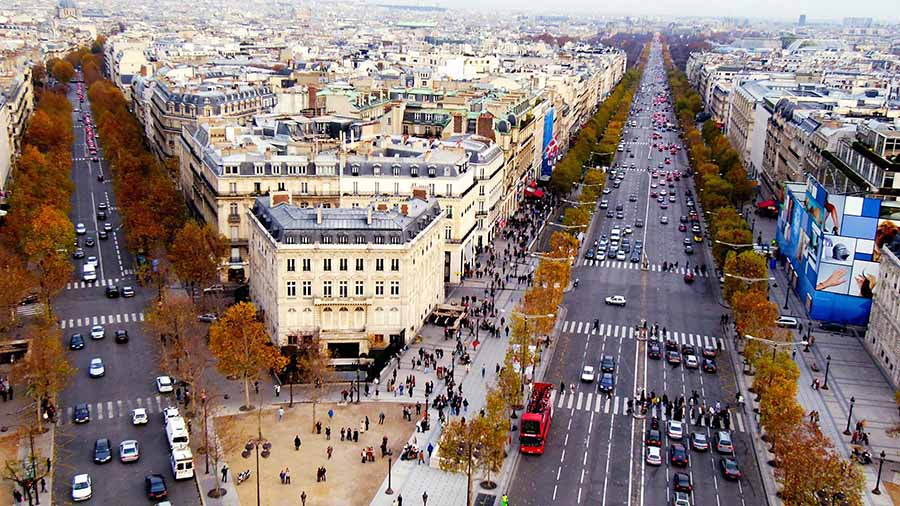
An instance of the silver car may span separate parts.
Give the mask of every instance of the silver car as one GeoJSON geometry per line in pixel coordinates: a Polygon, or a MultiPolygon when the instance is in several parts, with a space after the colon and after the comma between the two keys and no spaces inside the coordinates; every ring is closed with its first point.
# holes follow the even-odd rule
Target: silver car
{"type": "Polygon", "coordinates": [[[96,325],[91,327],[90,334],[92,339],[103,339],[105,336],[105,328],[101,325],[96,325]]]}
{"type": "Polygon", "coordinates": [[[135,440],[125,440],[120,443],[119,448],[120,461],[124,463],[127,462],[133,462],[139,460],[140,456],[139,443],[135,440]]]}

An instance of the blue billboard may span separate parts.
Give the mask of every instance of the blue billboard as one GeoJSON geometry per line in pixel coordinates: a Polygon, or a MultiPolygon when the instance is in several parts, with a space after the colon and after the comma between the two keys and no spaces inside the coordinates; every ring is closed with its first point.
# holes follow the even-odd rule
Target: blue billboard
{"type": "Polygon", "coordinates": [[[551,106],[546,112],[544,118],[544,123],[542,145],[542,163],[541,176],[550,176],[555,165],[558,154],[558,144],[554,135],[554,123],[555,109],[551,106]]]}
{"type": "Polygon", "coordinates": [[[872,304],[873,290],[878,278],[880,247],[900,231],[900,224],[892,219],[893,208],[883,207],[882,200],[848,195],[831,195],[813,177],[809,177],[806,184],[786,183],[783,206],[779,215],[776,238],[780,252],[793,269],[792,286],[803,301],[812,319],[859,325],[867,325],[872,304]]]}

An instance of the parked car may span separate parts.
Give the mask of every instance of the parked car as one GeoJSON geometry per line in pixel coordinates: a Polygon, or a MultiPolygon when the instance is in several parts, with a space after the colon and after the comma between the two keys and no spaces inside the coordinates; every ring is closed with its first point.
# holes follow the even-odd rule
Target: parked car
{"type": "Polygon", "coordinates": [[[72,480],[72,491],[71,495],[74,502],[86,501],[92,497],[92,488],[91,479],[88,474],[76,474],[72,480]]]}
{"type": "Polygon", "coordinates": [[[156,379],[156,386],[159,393],[171,393],[174,389],[174,385],[171,377],[167,376],[158,376],[156,379]]]}

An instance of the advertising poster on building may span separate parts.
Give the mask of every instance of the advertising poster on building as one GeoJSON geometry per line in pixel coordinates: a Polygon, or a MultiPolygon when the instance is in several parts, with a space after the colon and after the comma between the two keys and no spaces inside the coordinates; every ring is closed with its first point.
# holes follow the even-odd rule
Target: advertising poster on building
{"type": "Polygon", "coordinates": [[[554,123],[555,109],[551,107],[545,114],[544,118],[542,148],[542,168],[541,172],[542,176],[550,176],[555,165],[558,154],[558,144],[555,138],[554,131],[554,123]]]}

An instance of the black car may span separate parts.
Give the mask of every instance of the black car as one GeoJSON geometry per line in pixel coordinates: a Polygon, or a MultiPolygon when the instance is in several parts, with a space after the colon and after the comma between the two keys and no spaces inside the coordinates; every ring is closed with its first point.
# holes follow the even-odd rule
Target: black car
{"type": "Polygon", "coordinates": [[[84,243],[86,247],[92,247],[96,244],[94,239],[90,237],[86,238],[84,243]]]}
{"type": "Polygon", "coordinates": [[[635,221],[634,227],[637,228],[643,228],[644,224],[643,220],[641,219],[639,219],[635,221]]]}
{"type": "Polygon", "coordinates": [[[73,423],[79,424],[86,423],[90,421],[90,411],[88,403],[80,403],[75,406],[73,412],[73,423]]]}
{"type": "Polygon", "coordinates": [[[648,431],[646,440],[645,441],[646,445],[649,446],[661,447],[662,441],[661,434],[659,430],[655,429],[652,429],[648,431]]]}
{"type": "Polygon", "coordinates": [[[687,355],[696,355],[696,350],[694,346],[686,343],[682,345],[681,350],[682,354],[687,355]]]}
{"type": "Polygon", "coordinates": [[[83,336],[79,333],[75,333],[70,336],[69,348],[73,350],[79,350],[84,348],[85,342],[83,336]]]}
{"type": "Polygon", "coordinates": [[[660,359],[662,354],[660,344],[652,340],[648,345],[648,357],[652,359],[660,359]]]}
{"type": "Polygon", "coordinates": [[[610,373],[615,371],[615,361],[613,357],[609,355],[603,355],[601,362],[601,372],[610,372],[610,373]]]}
{"type": "Polygon", "coordinates": [[[167,489],[165,480],[163,476],[159,474],[152,474],[145,477],[145,486],[147,495],[149,499],[154,500],[162,499],[167,497],[167,489]]]}
{"type": "Polygon", "coordinates": [[[593,259],[595,255],[594,250],[592,249],[588,249],[585,251],[585,255],[584,255],[586,259],[593,259]]]}
{"type": "Polygon", "coordinates": [[[624,219],[624,212],[617,212],[616,214],[616,218],[619,219],[624,219]]]}
{"type": "Polygon", "coordinates": [[[720,457],[720,469],[724,478],[730,480],[738,480],[741,478],[742,474],[735,459],[728,457],[720,457]]]}
{"type": "Polygon", "coordinates": [[[103,240],[107,240],[109,236],[108,232],[103,230],[102,230],[98,232],[98,235],[99,239],[103,240]]]}
{"type": "Polygon", "coordinates": [[[684,492],[688,493],[692,491],[692,486],[689,474],[678,472],[674,473],[673,480],[673,487],[675,491],[684,492]]]}
{"type": "Polygon", "coordinates": [[[102,202],[97,205],[98,212],[99,211],[106,211],[108,208],[107,204],[104,202],[102,202]]]}
{"type": "Polygon", "coordinates": [[[106,220],[107,216],[107,213],[104,211],[98,211],[96,214],[98,220],[106,220]]]}
{"type": "Polygon", "coordinates": [[[94,458],[93,456],[94,463],[99,464],[105,463],[110,461],[112,457],[111,442],[106,438],[100,438],[95,441],[94,450],[94,458]]]}
{"type": "Polygon", "coordinates": [[[129,340],[129,336],[127,330],[121,329],[115,331],[114,336],[115,342],[120,343],[127,343],[129,340]]]}
{"type": "Polygon", "coordinates": [[[119,290],[117,286],[113,285],[114,286],[107,286],[105,293],[107,298],[118,298],[120,295],[119,290]]]}
{"type": "Polygon", "coordinates": [[[79,247],[78,247],[74,250],[73,254],[73,258],[76,259],[82,259],[85,257],[85,253],[83,249],[79,247]]]}
{"type": "Polygon", "coordinates": [[[685,467],[688,465],[689,461],[688,453],[684,445],[676,443],[670,446],[670,464],[680,467],[685,467]]]}
{"type": "Polygon", "coordinates": [[[702,365],[702,371],[709,373],[717,373],[717,365],[714,359],[704,358],[702,365]]]}
{"type": "Polygon", "coordinates": [[[679,345],[677,341],[671,338],[667,338],[665,342],[665,345],[666,351],[678,351],[679,349],[679,345]]]}
{"type": "Polygon", "coordinates": [[[847,329],[845,325],[835,322],[823,322],[819,324],[820,329],[830,332],[841,333],[846,333],[847,329]]]}
{"type": "Polygon", "coordinates": [[[624,209],[624,205],[620,203],[616,205],[616,211],[623,211],[624,209]]]}
{"type": "Polygon", "coordinates": [[[684,249],[685,254],[693,254],[694,250],[693,246],[691,245],[686,245],[685,244],[684,249]]]}
{"type": "Polygon", "coordinates": [[[615,214],[613,210],[608,210],[606,214],[606,217],[608,218],[612,218],[616,215],[615,214]]]}

